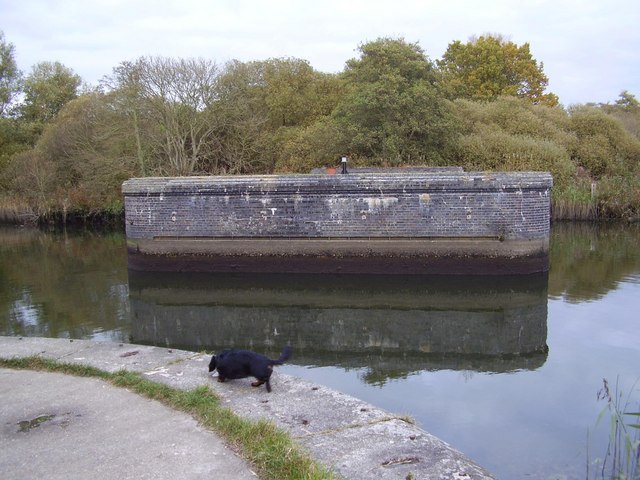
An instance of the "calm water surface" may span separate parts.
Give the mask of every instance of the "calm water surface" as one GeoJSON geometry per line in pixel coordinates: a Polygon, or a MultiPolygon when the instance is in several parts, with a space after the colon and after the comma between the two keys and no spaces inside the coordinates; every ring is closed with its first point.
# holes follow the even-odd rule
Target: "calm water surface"
{"type": "Polygon", "coordinates": [[[519,277],[433,277],[149,274],[128,271],[124,236],[119,233],[46,233],[36,230],[0,229],[0,334],[120,341],[195,349],[217,350],[231,346],[247,347],[277,355],[285,342],[294,345],[294,360],[279,370],[322,383],[394,412],[413,416],[423,428],[447,441],[503,479],[581,479],[597,477],[593,462],[606,456],[609,422],[595,423],[606,403],[596,398],[605,378],[638,412],[640,400],[640,258],[640,228],[559,223],[552,230],[550,274],[519,277]]]}

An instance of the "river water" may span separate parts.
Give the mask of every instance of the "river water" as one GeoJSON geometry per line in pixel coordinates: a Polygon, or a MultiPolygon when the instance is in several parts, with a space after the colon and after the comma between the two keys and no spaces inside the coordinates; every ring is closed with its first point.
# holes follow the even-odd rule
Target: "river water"
{"type": "Polygon", "coordinates": [[[411,276],[155,274],[128,271],[124,234],[80,232],[52,233],[26,229],[0,229],[0,335],[93,339],[215,351],[232,346],[246,347],[276,356],[286,342],[294,346],[294,358],[279,370],[333,387],[393,412],[412,416],[421,427],[448,442],[503,479],[571,479],[600,478],[599,464],[607,455],[610,419],[604,400],[596,398],[605,378],[621,409],[640,410],[640,229],[636,226],[596,226],[588,224],[555,224],[552,229],[549,274],[507,277],[411,276]]]}

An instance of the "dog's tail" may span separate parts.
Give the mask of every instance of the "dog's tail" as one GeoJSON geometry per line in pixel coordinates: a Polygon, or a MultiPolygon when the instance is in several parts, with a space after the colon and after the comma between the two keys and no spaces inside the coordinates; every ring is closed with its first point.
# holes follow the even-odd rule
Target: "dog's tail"
{"type": "Polygon", "coordinates": [[[292,348],[292,347],[288,345],[286,346],[285,346],[279,359],[275,360],[271,360],[271,364],[274,365],[281,365],[287,361],[290,357],[291,356],[292,348]]]}

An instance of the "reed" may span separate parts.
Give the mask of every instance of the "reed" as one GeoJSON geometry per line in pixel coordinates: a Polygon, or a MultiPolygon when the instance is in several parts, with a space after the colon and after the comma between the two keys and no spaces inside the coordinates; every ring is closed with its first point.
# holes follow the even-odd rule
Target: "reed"
{"type": "Polygon", "coordinates": [[[37,216],[31,207],[26,203],[14,198],[0,196],[0,223],[13,224],[31,224],[37,222],[37,216]]]}
{"type": "MultiPolygon", "coordinates": [[[[617,382],[612,392],[607,380],[603,378],[603,385],[597,394],[597,398],[606,402],[596,422],[596,427],[602,421],[608,417],[609,423],[609,436],[607,450],[603,458],[592,462],[596,467],[593,478],[599,478],[605,480],[640,480],[640,425],[638,421],[640,417],[640,411],[628,411],[631,403],[631,395],[635,390],[637,383],[633,385],[628,395],[624,396],[617,382]]],[[[587,479],[590,479],[589,462],[587,468],[587,479]]]]}
{"type": "Polygon", "coordinates": [[[598,210],[595,195],[596,190],[590,185],[583,182],[567,187],[558,189],[553,192],[551,211],[552,220],[596,220],[598,217],[598,210]]]}
{"type": "Polygon", "coordinates": [[[597,209],[594,203],[586,203],[578,202],[567,199],[558,199],[553,202],[552,207],[552,220],[592,221],[598,219],[597,209]]]}

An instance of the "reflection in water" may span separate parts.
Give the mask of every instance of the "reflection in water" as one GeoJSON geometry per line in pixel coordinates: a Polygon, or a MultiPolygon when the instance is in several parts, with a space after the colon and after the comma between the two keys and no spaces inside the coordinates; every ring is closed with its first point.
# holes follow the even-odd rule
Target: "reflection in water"
{"type": "Polygon", "coordinates": [[[601,225],[583,222],[554,223],[551,233],[550,251],[549,295],[554,298],[563,298],[567,301],[574,303],[602,298],[605,294],[616,289],[620,282],[629,277],[637,277],[640,267],[640,224],[630,225],[623,224],[601,225]]]}
{"type": "MultiPolygon", "coordinates": [[[[291,342],[296,348],[293,365],[282,366],[281,370],[336,388],[391,411],[412,415],[422,427],[451,443],[498,476],[511,479],[585,478],[587,428],[592,442],[591,459],[601,458],[607,447],[608,431],[599,437],[593,426],[603,405],[594,399],[604,377],[629,389],[637,379],[640,357],[637,312],[640,308],[640,225],[555,224],[552,228],[549,277],[485,279],[404,277],[207,276],[189,275],[161,276],[132,274],[130,299],[125,241],[122,233],[96,234],[80,232],[53,234],[33,230],[0,228],[0,335],[65,337],[153,343],[215,349],[235,345],[256,348],[277,356],[283,343],[291,342]],[[510,372],[506,376],[478,372],[510,372]]],[[[608,430],[604,421],[599,429],[608,430]]]]}
{"type": "Polygon", "coordinates": [[[0,335],[21,336],[37,336],[61,338],[88,338],[119,341],[128,340],[129,310],[125,244],[124,236],[120,233],[99,234],[94,232],[50,233],[34,229],[0,228],[0,335]]]}
{"type": "MultiPolygon", "coordinates": [[[[231,343],[277,350],[284,339],[296,343],[314,364],[331,364],[336,352],[342,352],[339,361],[346,363],[346,351],[359,355],[375,355],[388,352],[417,353],[422,363],[427,352],[434,361],[435,355],[466,354],[465,361],[474,361],[469,355],[526,355],[543,351],[546,340],[546,278],[532,277],[483,278],[304,276],[230,276],[171,275],[158,277],[131,272],[132,301],[140,322],[134,319],[134,336],[152,342],[216,349],[231,343]],[[168,326],[170,307],[176,309],[176,332],[170,333],[168,326]],[[164,310],[151,331],[148,314],[164,310]],[[313,358],[313,351],[333,352],[331,357],[313,358]],[[235,334],[230,326],[241,320],[246,323],[235,334]],[[522,335],[517,325],[521,314],[534,320],[521,321],[522,335]],[[219,335],[203,322],[213,319],[219,335]],[[181,325],[186,323],[198,331],[189,334],[181,325]],[[290,325],[294,318],[303,319],[302,326],[290,325]],[[193,312],[186,312],[188,305],[193,305],[193,312]],[[198,316],[200,323],[190,321],[198,316]]],[[[97,233],[87,232],[50,233],[32,229],[0,228],[0,334],[126,340],[131,327],[128,296],[126,242],[122,232],[97,233]]],[[[548,290],[550,298],[562,298],[570,302],[592,301],[616,289],[621,281],[637,282],[640,269],[640,225],[597,225],[582,223],[555,223],[552,228],[548,290]]],[[[510,367],[490,367],[486,361],[477,370],[504,371],[510,367]]],[[[443,366],[454,359],[441,359],[443,366]]]]}
{"type": "Polygon", "coordinates": [[[500,372],[522,369],[536,369],[544,363],[547,350],[547,274],[506,277],[387,276],[277,275],[249,275],[142,273],[130,269],[129,278],[133,338],[135,342],[166,345],[185,348],[218,350],[232,346],[277,353],[286,342],[294,346],[295,363],[306,365],[327,365],[368,368],[367,382],[380,382],[387,378],[403,377],[416,370],[456,369],[500,372]]]}

